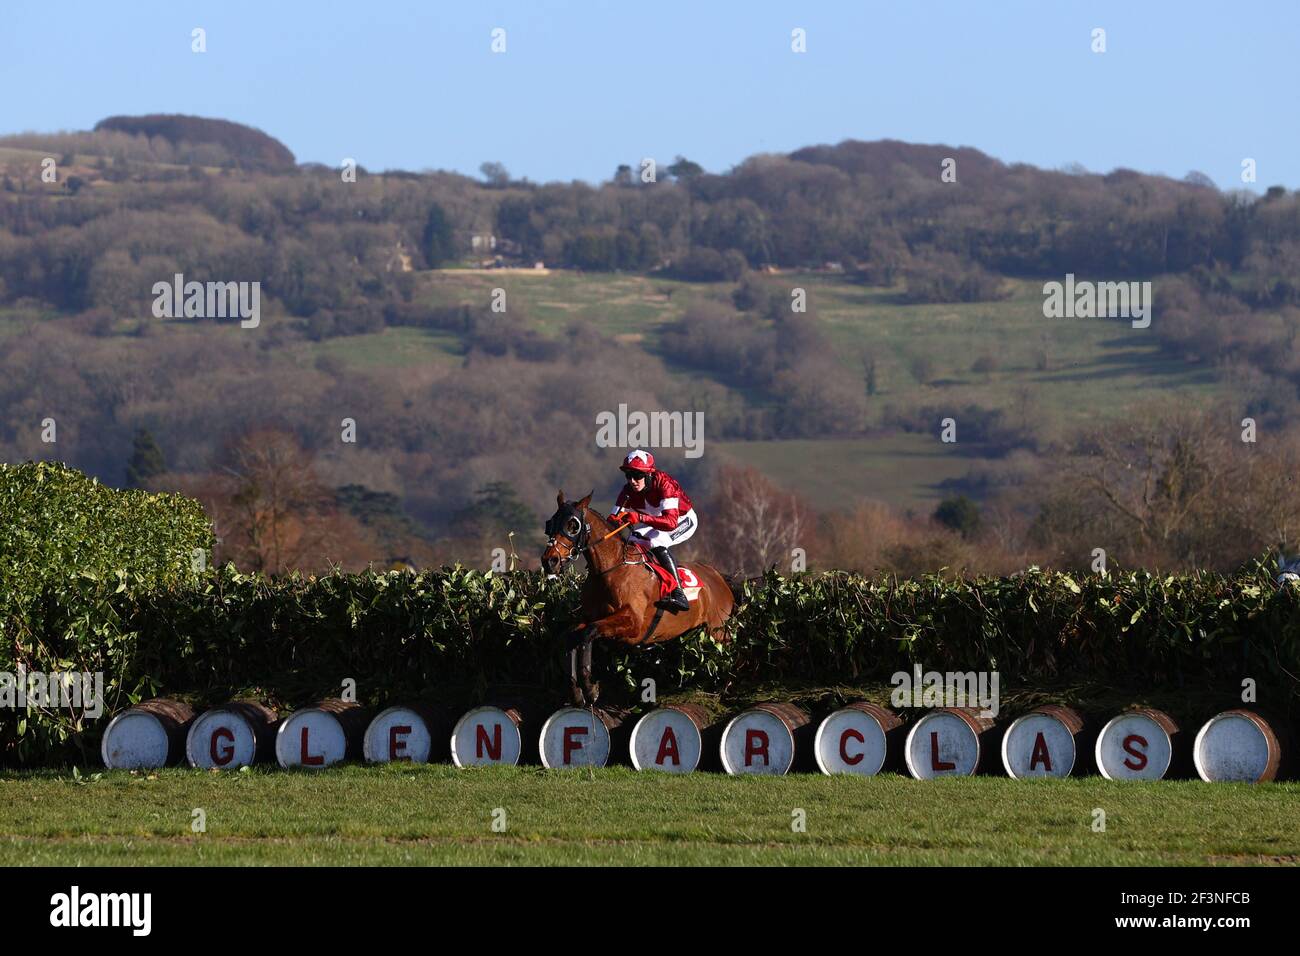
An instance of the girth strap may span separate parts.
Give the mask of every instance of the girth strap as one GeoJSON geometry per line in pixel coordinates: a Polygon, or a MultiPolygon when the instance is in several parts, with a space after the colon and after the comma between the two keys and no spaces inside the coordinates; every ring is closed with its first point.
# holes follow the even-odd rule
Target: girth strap
{"type": "Polygon", "coordinates": [[[647,631],[639,643],[643,644],[649,639],[656,629],[665,612],[665,609],[656,605],[656,611],[654,615],[647,631]]]}

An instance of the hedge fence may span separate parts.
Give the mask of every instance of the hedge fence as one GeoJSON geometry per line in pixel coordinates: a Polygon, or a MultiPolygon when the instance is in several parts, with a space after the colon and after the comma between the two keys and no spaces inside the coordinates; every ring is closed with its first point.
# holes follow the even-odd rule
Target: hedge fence
{"type": "MultiPolygon", "coordinates": [[[[0,585],[0,672],[101,672],[104,676],[105,712],[93,721],[74,711],[0,710],[0,762],[6,765],[89,759],[112,712],[142,698],[173,693],[206,705],[249,694],[292,707],[338,691],[344,679],[355,679],[359,699],[374,706],[424,697],[434,688],[458,687],[471,696],[504,683],[543,688],[559,701],[565,687],[564,634],[577,619],[579,574],[548,581],[540,572],[486,573],[457,567],[426,571],[289,576],[273,581],[231,567],[195,571],[189,553],[211,545],[211,531],[197,504],[170,496],[112,492],[61,466],[0,467],[0,585]],[[60,524],[59,495],[76,513],[60,524]]],[[[828,684],[880,681],[919,662],[926,670],[999,670],[1004,686],[1067,679],[1172,687],[1208,680],[1233,688],[1247,677],[1294,705],[1300,697],[1300,588],[1275,586],[1269,568],[1261,563],[1230,577],[1208,574],[1164,577],[1138,571],[1080,578],[1036,568],[1014,577],[964,580],[873,578],[838,572],[783,577],[775,573],[744,583],[727,644],[698,635],[650,649],[609,655],[612,684],[630,689],[647,676],[661,687],[724,691],[733,683],[813,681],[828,684]]]]}

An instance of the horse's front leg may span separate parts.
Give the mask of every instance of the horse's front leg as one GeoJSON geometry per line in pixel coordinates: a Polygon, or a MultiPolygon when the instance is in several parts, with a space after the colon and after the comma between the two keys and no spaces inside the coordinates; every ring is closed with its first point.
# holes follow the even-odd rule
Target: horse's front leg
{"type": "Polygon", "coordinates": [[[586,657],[588,672],[590,668],[590,640],[584,641],[584,634],[591,629],[585,623],[569,633],[567,640],[567,653],[569,661],[571,699],[575,707],[586,707],[585,695],[580,687],[579,662],[580,649],[585,645],[587,649],[586,657]]]}
{"type": "Polygon", "coordinates": [[[582,691],[587,706],[594,705],[599,697],[599,683],[593,685],[591,678],[592,672],[593,642],[598,630],[593,625],[583,632],[581,643],[581,671],[582,691]]]}
{"type": "Polygon", "coordinates": [[[630,635],[636,634],[637,622],[630,609],[624,607],[614,613],[596,621],[582,631],[580,642],[581,646],[581,662],[579,670],[582,692],[586,700],[586,706],[595,705],[600,692],[600,684],[591,682],[593,650],[593,641],[597,638],[619,642],[627,642],[630,635]]]}

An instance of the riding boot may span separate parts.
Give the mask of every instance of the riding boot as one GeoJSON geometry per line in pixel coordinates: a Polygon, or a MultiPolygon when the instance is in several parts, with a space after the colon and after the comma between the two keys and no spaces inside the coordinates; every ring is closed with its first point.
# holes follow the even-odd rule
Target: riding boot
{"type": "Polygon", "coordinates": [[[685,611],[690,609],[690,604],[681,586],[676,565],[667,547],[661,546],[652,549],[660,564],[672,575],[675,586],[673,591],[656,603],[656,606],[675,611],[685,611]]]}

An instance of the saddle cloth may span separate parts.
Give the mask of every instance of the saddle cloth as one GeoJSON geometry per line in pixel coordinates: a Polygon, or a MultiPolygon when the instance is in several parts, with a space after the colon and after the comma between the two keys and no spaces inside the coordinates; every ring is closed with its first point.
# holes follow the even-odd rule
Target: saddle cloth
{"type": "MultiPolygon", "coordinates": [[[[648,553],[648,549],[640,548],[645,554],[646,564],[655,574],[658,581],[660,590],[659,597],[664,598],[674,590],[674,584],[671,574],[659,564],[652,554],[648,553]]],[[[688,601],[694,601],[698,599],[702,586],[697,576],[689,568],[678,565],[678,572],[679,581],[688,601]]]]}

